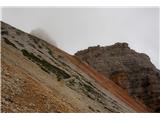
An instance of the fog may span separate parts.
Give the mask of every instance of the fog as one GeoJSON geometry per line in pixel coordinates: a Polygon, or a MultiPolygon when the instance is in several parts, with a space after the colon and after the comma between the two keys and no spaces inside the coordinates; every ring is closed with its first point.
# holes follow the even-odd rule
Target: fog
{"type": "Polygon", "coordinates": [[[117,42],[127,42],[131,48],[141,53],[145,53],[149,56],[156,67],[160,67],[159,48],[159,8],[97,8],[63,8],[57,8],[2,8],[2,20],[7,23],[12,25],[29,33],[31,32],[32,34],[37,35],[43,39],[47,40],[53,44],[58,45],[58,47],[71,54],[74,54],[76,51],[88,48],[90,46],[100,45],[103,46],[111,45],[117,42]]]}
{"type": "Polygon", "coordinates": [[[34,29],[30,31],[30,34],[35,36],[46,41],[51,44],[55,46],[57,46],[56,41],[51,38],[48,33],[45,33],[47,32],[40,28],[36,28],[38,29],[34,29]]]}

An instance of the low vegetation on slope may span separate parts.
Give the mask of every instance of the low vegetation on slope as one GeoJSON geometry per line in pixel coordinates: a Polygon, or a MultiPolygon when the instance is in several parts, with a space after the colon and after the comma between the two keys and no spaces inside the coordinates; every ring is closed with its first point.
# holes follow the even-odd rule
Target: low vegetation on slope
{"type": "MultiPolygon", "coordinates": [[[[145,107],[138,103],[128,96],[124,96],[125,100],[123,101],[120,96],[113,94],[110,88],[106,89],[98,83],[96,78],[94,78],[84,70],[77,66],[77,64],[69,59],[69,57],[74,59],[74,57],[69,55],[55,47],[40,39],[36,37],[19,30],[7,24],[3,23],[2,24],[3,33],[2,38],[2,80],[2,112],[140,112],[144,112],[149,111],[145,107]],[[129,99],[131,99],[133,103],[137,105],[137,108],[132,106],[126,102],[129,99]],[[17,90],[20,90],[21,92],[17,94],[17,90]]],[[[82,62],[78,65],[84,67],[84,65],[82,62]]],[[[109,85],[112,86],[111,82],[109,85]]]]}
{"type": "Polygon", "coordinates": [[[70,78],[70,75],[69,75],[64,71],[55,66],[51,64],[45,60],[44,59],[42,60],[37,57],[32,53],[29,53],[27,50],[23,49],[21,50],[24,56],[25,56],[33,62],[40,66],[41,69],[48,73],[51,73],[49,72],[56,74],[58,79],[65,79],[70,78]]]}

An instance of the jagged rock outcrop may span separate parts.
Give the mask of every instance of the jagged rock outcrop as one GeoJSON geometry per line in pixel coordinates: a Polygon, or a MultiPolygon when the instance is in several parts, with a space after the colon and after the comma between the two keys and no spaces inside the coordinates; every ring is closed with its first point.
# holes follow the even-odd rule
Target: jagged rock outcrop
{"type": "Polygon", "coordinates": [[[128,92],[129,95],[133,96],[133,97],[142,101],[156,112],[160,111],[160,71],[151,63],[150,59],[146,54],[142,53],[138,53],[134,50],[130,49],[127,43],[115,43],[115,44],[111,46],[101,47],[100,46],[90,47],[87,49],[80,51],[78,51],[75,55],[79,57],[80,59],[84,61],[90,65],[100,73],[104,75],[108,78],[109,78],[128,92]]]}
{"type": "Polygon", "coordinates": [[[1,93],[1,108],[2,112],[149,112],[150,110],[145,105],[140,102],[136,101],[132,98],[122,89],[111,81],[106,78],[104,78],[93,69],[89,66],[85,64],[75,57],[68,54],[54,46],[41,39],[24,32],[5,23],[1,22],[1,32],[2,56],[1,54],[2,62],[2,70],[1,93]]]}

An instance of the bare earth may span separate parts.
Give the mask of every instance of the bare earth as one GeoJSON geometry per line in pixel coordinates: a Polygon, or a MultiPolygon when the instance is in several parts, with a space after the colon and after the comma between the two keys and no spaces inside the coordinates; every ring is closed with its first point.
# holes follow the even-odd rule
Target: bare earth
{"type": "Polygon", "coordinates": [[[72,56],[40,39],[17,29],[5,23],[1,22],[1,32],[2,36],[1,38],[2,50],[1,54],[2,62],[2,74],[1,89],[2,87],[1,96],[2,96],[1,103],[1,111],[4,112],[151,112],[146,106],[130,97],[127,92],[126,92],[117,85],[102,75],[98,73],[92,68],[88,65],[82,62],[81,60],[74,56],[72,56]]]}

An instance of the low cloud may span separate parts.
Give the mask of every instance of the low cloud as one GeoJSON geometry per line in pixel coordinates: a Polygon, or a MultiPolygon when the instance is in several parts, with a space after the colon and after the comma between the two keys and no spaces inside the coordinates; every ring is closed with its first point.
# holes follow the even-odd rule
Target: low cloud
{"type": "Polygon", "coordinates": [[[36,28],[38,29],[34,29],[30,31],[30,34],[35,36],[46,41],[55,46],[57,46],[57,45],[56,41],[51,38],[48,34],[47,32],[40,28],[36,28]]]}

